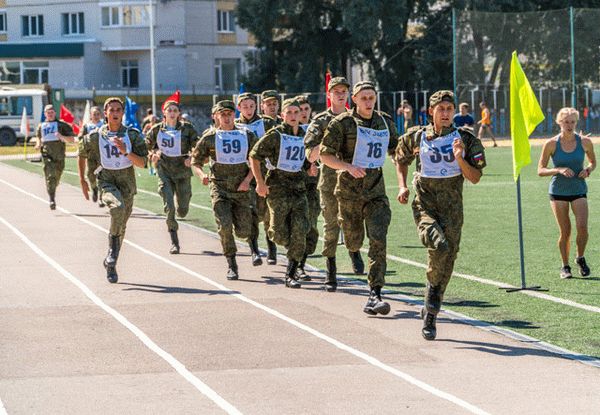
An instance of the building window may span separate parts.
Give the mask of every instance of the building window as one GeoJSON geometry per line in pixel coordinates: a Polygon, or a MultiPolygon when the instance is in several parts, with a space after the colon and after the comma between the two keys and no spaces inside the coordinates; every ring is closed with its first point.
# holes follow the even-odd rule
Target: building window
{"type": "Polygon", "coordinates": [[[83,11],[78,13],[62,13],[62,35],[72,35],[83,34],[85,33],[84,22],[84,15],[83,11]]]}
{"type": "Polygon", "coordinates": [[[114,6],[102,7],[101,11],[102,25],[104,27],[117,26],[149,26],[149,10],[147,5],[123,5],[121,6],[114,6]]]}
{"type": "Polygon", "coordinates": [[[228,11],[218,10],[217,13],[217,32],[232,33],[235,31],[235,25],[234,16],[232,11],[228,11]]]}
{"type": "Polygon", "coordinates": [[[0,33],[6,33],[7,31],[7,21],[6,12],[0,11],[0,33]]]}
{"type": "Polygon", "coordinates": [[[33,84],[48,83],[48,62],[33,61],[31,62],[23,62],[22,77],[23,83],[28,84],[33,84]]]}
{"type": "Polygon", "coordinates": [[[44,28],[43,15],[32,15],[28,16],[22,16],[22,37],[40,36],[44,36],[44,28]]]}
{"type": "Polygon", "coordinates": [[[0,61],[0,81],[15,84],[21,84],[21,66],[20,62],[16,61],[0,61]]]}
{"type": "Polygon", "coordinates": [[[238,82],[240,71],[240,59],[217,59],[215,62],[215,86],[217,91],[222,92],[235,92],[238,88],[238,82]]]}
{"type": "Polygon", "coordinates": [[[121,60],[121,79],[123,87],[135,88],[139,88],[139,79],[138,60],[121,60]]]}

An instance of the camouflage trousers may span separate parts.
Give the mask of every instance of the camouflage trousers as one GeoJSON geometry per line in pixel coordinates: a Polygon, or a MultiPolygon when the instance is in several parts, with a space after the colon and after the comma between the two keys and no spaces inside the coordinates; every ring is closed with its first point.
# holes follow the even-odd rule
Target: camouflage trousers
{"type": "Polygon", "coordinates": [[[251,192],[229,192],[218,188],[217,186],[211,185],[211,197],[213,210],[222,247],[224,256],[232,256],[236,254],[237,250],[234,234],[239,238],[244,239],[249,237],[251,231],[252,209],[252,203],[251,192]]]}
{"type": "Polygon", "coordinates": [[[98,188],[97,179],[95,172],[95,170],[99,167],[100,163],[93,161],[88,158],[87,160],[86,175],[89,185],[92,190],[98,188]]]}
{"type": "Polygon", "coordinates": [[[65,160],[55,160],[48,157],[43,157],[43,167],[46,186],[47,192],[50,196],[54,196],[58,185],[65,167],[65,160]]]}
{"type": "Polygon", "coordinates": [[[178,179],[173,179],[159,169],[157,170],[158,179],[158,192],[163,199],[164,209],[166,216],[167,227],[169,231],[177,231],[179,227],[175,217],[183,218],[188,214],[190,202],[192,196],[191,177],[186,177],[178,179]]]}
{"type": "Polygon", "coordinates": [[[412,204],[414,218],[420,239],[424,246],[428,248],[428,266],[426,274],[429,286],[436,288],[442,298],[452,274],[454,265],[459,249],[463,219],[463,210],[461,204],[444,203],[443,206],[436,206],[432,208],[426,208],[416,200],[412,204]]]}
{"type": "Polygon", "coordinates": [[[386,253],[388,227],[391,221],[391,211],[388,199],[385,195],[370,199],[366,199],[358,197],[353,199],[340,197],[338,195],[340,225],[344,233],[346,249],[354,253],[361,249],[365,235],[365,228],[369,243],[368,257],[369,259],[368,282],[371,287],[382,287],[385,283],[385,275],[387,266],[386,253]]]}
{"type": "Polygon", "coordinates": [[[318,218],[321,211],[319,196],[319,191],[314,183],[314,185],[307,185],[307,193],[306,193],[308,205],[308,222],[309,228],[306,237],[306,242],[305,255],[310,255],[315,252],[318,242],[319,235],[318,226],[318,218]]]}
{"type": "Polygon", "coordinates": [[[267,200],[270,218],[270,226],[268,230],[268,235],[271,240],[287,249],[287,258],[291,260],[301,261],[306,249],[306,237],[309,226],[308,223],[308,203],[305,192],[297,192],[293,193],[269,194],[267,200]]]}
{"type": "Polygon", "coordinates": [[[324,240],[322,254],[324,257],[331,258],[336,256],[337,245],[339,240],[340,228],[338,214],[339,214],[338,201],[334,194],[335,183],[330,187],[322,186],[320,189],[320,204],[324,220],[323,227],[324,240]]]}
{"type": "Polygon", "coordinates": [[[270,218],[266,198],[256,195],[255,187],[251,187],[249,192],[251,197],[252,203],[252,211],[251,230],[249,239],[257,239],[259,235],[259,223],[263,221],[263,224],[265,235],[268,235],[268,233],[270,218]]]}
{"type": "Polygon", "coordinates": [[[133,195],[126,197],[124,197],[118,187],[112,183],[100,182],[100,189],[102,193],[101,198],[104,204],[108,207],[111,218],[110,229],[110,235],[115,236],[119,236],[122,244],[125,234],[127,222],[132,212],[134,200],[133,195]]]}

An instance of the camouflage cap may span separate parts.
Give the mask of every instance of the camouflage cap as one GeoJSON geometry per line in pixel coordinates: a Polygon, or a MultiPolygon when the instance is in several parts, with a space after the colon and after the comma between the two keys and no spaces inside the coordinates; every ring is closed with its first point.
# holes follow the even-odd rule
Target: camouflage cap
{"type": "Polygon", "coordinates": [[[299,95],[294,98],[300,105],[306,104],[310,104],[307,97],[303,95],[299,95]]]}
{"type": "Polygon", "coordinates": [[[282,111],[286,109],[287,107],[291,106],[295,106],[299,107],[300,105],[300,104],[296,98],[289,98],[285,100],[284,100],[282,104],[282,111]]]}
{"type": "Polygon", "coordinates": [[[43,112],[44,111],[51,110],[54,110],[54,106],[51,104],[47,104],[44,108],[43,112]]]}
{"type": "Polygon", "coordinates": [[[235,111],[235,104],[230,100],[224,100],[217,102],[215,106],[213,107],[214,109],[214,113],[216,113],[228,110],[233,111],[235,111]]]}
{"type": "Polygon", "coordinates": [[[217,105],[216,104],[212,106],[211,109],[211,114],[214,115],[217,111],[216,112],[217,108],[217,105]]]}
{"type": "Polygon", "coordinates": [[[250,99],[256,102],[256,98],[253,93],[248,92],[245,92],[237,96],[237,105],[240,105],[242,101],[247,100],[245,99],[250,99]]]}
{"type": "Polygon", "coordinates": [[[271,99],[278,99],[279,97],[278,92],[275,90],[266,90],[261,93],[261,99],[263,102],[268,100],[271,99]]]}
{"type": "Polygon", "coordinates": [[[370,89],[374,91],[376,91],[375,85],[372,82],[368,81],[361,81],[357,83],[356,83],[353,88],[352,93],[353,96],[357,95],[360,92],[364,90],[370,89]]]}
{"type": "Polygon", "coordinates": [[[452,91],[448,90],[439,90],[430,96],[429,101],[429,107],[433,107],[438,104],[445,101],[454,104],[454,94],[452,91]]]}
{"type": "Polygon", "coordinates": [[[103,106],[103,109],[106,110],[109,104],[113,102],[119,102],[123,109],[124,108],[124,104],[122,100],[118,97],[110,97],[106,99],[103,106]]]}
{"type": "Polygon", "coordinates": [[[328,86],[328,91],[329,91],[336,86],[341,85],[343,85],[350,89],[350,84],[346,79],[345,77],[335,77],[330,79],[328,86]]]}

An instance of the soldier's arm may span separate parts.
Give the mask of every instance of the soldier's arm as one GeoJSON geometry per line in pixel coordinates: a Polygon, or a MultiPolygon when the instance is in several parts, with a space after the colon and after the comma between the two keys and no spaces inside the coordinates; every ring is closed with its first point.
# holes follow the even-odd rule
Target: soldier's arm
{"type": "Polygon", "coordinates": [[[458,164],[461,169],[462,175],[473,184],[477,184],[479,182],[482,175],[482,170],[485,166],[485,159],[483,147],[478,139],[468,134],[461,136],[462,138],[453,142],[453,152],[458,164]],[[466,159],[462,156],[464,151],[466,159]]]}
{"type": "Polygon", "coordinates": [[[41,133],[41,125],[40,123],[36,129],[35,139],[36,143],[35,145],[35,149],[40,149],[42,144],[41,133]]]}
{"type": "Polygon", "coordinates": [[[199,177],[203,185],[208,185],[209,181],[208,175],[203,171],[203,166],[208,162],[210,154],[210,150],[207,141],[206,134],[198,141],[192,151],[191,162],[192,170],[195,175],[199,177]]]}
{"type": "Polygon", "coordinates": [[[306,158],[310,163],[314,163],[319,157],[320,145],[322,141],[324,130],[323,125],[321,120],[317,119],[312,121],[307,130],[304,140],[306,151],[306,158]]]}
{"type": "Polygon", "coordinates": [[[395,164],[399,190],[397,197],[397,200],[402,204],[407,204],[410,193],[407,182],[408,168],[409,166],[415,158],[414,152],[416,147],[416,136],[417,132],[414,130],[410,131],[401,137],[398,141],[395,154],[396,162],[395,164]]]}
{"type": "Polygon", "coordinates": [[[268,133],[256,142],[249,154],[250,167],[257,184],[256,191],[259,196],[265,197],[269,192],[268,186],[266,185],[265,180],[262,174],[261,163],[267,158],[274,155],[273,143],[276,132],[273,131],[268,133]]]}
{"type": "Polygon", "coordinates": [[[80,130],[79,134],[77,136],[77,142],[81,142],[83,139],[88,133],[87,129],[87,125],[83,125],[80,130]]]}
{"type": "Polygon", "coordinates": [[[85,178],[85,172],[87,163],[88,151],[89,146],[87,136],[84,135],[78,144],[78,158],[77,162],[78,166],[78,173],[80,181],[81,188],[85,199],[89,201],[89,186],[85,178]]]}
{"type": "Polygon", "coordinates": [[[335,170],[341,170],[346,171],[355,178],[363,178],[366,174],[366,170],[346,162],[337,157],[344,137],[343,127],[338,120],[334,119],[330,123],[326,130],[321,144],[319,156],[322,162],[329,167],[335,170]]]}
{"type": "Polygon", "coordinates": [[[64,142],[68,142],[71,143],[75,142],[76,137],[74,132],[71,126],[63,122],[59,123],[58,133],[57,135],[60,140],[64,142]]]}
{"type": "MultiPolygon", "coordinates": [[[[141,136],[141,134],[138,130],[134,130],[130,129],[128,134],[132,145],[132,151],[125,156],[137,167],[142,168],[146,168],[147,158],[148,152],[144,141],[141,136]]],[[[124,155],[125,153],[122,151],[124,155]]]]}

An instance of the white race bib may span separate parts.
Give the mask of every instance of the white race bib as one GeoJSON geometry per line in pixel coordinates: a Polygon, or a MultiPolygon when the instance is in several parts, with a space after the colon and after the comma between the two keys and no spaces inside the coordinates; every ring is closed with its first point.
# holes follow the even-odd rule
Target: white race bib
{"type": "Polygon", "coordinates": [[[461,138],[459,132],[455,131],[447,135],[428,141],[424,130],[421,137],[420,150],[421,176],[429,178],[444,178],[453,177],[463,174],[454,156],[452,146],[454,141],[461,138]]]}
{"type": "Polygon", "coordinates": [[[181,130],[164,130],[160,129],[157,135],[157,144],[162,154],[168,157],[177,157],[181,156],[181,130]]]}
{"type": "Polygon", "coordinates": [[[353,166],[364,168],[378,168],[383,166],[385,161],[385,156],[389,146],[390,134],[384,119],[386,126],[385,130],[376,130],[364,127],[357,126],[357,138],[352,163],[353,166]]]}
{"type": "MultiPolygon", "coordinates": [[[[117,146],[113,144],[113,139],[117,135],[113,133],[109,133],[109,137],[99,133],[99,147],[101,158],[101,164],[103,168],[110,170],[119,170],[127,168],[133,165],[132,161],[122,154],[120,152],[117,146]]],[[[126,146],[126,150],[129,154],[132,150],[131,142],[127,134],[122,139],[126,146]]]]}
{"type": "Polygon", "coordinates": [[[237,130],[227,131],[217,130],[215,137],[215,144],[216,162],[222,164],[238,164],[247,163],[248,151],[248,140],[246,131],[242,130],[237,130]]]}
{"type": "Polygon", "coordinates": [[[303,137],[289,135],[280,133],[280,145],[279,156],[277,165],[277,169],[289,172],[299,172],[303,166],[305,158],[305,150],[303,137]]]}
{"type": "Polygon", "coordinates": [[[245,124],[241,123],[235,124],[240,128],[245,128],[249,130],[254,133],[257,137],[257,138],[261,138],[265,133],[265,128],[263,119],[259,119],[249,124],[245,124]]]}
{"type": "Polygon", "coordinates": [[[42,142],[45,143],[45,142],[60,141],[57,135],[58,131],[58,123],[55,121],[51,122],[44,122],[41,124],[41,128],[42,142]]]}

